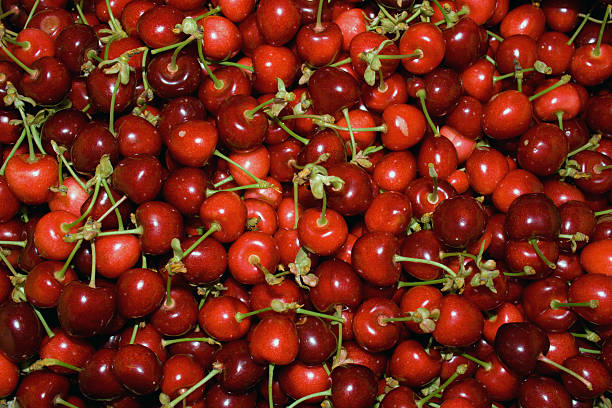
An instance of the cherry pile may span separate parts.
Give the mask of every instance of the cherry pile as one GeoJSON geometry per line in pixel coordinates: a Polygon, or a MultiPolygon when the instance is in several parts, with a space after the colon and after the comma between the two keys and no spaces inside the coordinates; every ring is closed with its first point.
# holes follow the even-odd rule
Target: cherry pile
{"type": "Polygon", "coordinates": [[[0,0],[0,397],[2,406],[29,408],[65,407],[414,408],[612,408],[612,92],[612,1],[402,0],[180,0],[0,0]]]}

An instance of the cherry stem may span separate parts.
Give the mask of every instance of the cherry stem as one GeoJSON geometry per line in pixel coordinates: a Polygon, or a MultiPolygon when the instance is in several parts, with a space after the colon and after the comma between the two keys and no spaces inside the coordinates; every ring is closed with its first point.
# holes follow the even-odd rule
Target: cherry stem
{"type": "Polygon", "coordinates": [[[438,279],[425,281],[420,281],[408,282],[402,281],[398,282],[398,288],[407,287],[422,286],[433,285],[437,284],[444,283],[449,279],[447,278],[442,278],[438,279]]]}
{"type": "Polygon", "coordinates": [[[54,358],[45,358],[35,362],[24,370],[25,372],[29,372],[42,369],[42,368],[50,366],[58,366],[62,367],[78,372],[82,371],[82,368],[73,365],[54,358]]]}
{"type": "Polygon", "coordinates": [[[229,175],[230,176],[226,177],[218,182],[213,184],[213,187],[216,188],[228,183],[234,180],[233,176],[229,175]]]}
{"type": "Polygon", "coordinates": [[[276,118],[274,118],[279,127],[280,127],[291,136],[297,140],[305,145],[309,144],[309,139],[303,137],[299,135],[285,125],[280,119],[276,118]]]}
{"type": "Polygon", "coordinates": [[[497,62],[490,56],[489,55],[485,55],[484,58],[494,66],[497,66],[497,62]]]}
{"type": "Polygon", "coordinates": [[[96,249],[95,242],[91,241],[91,272],[89,286],[92,288],[96,288],[95,282],[96,276],[96,249]]]}
{"type": "MultiPolygon", "coordinates": [[[[275,364],[270,363],[268,367],[268,398],[269,408],[274,408],[273,397],[273,376],[275,364]]],[[[319,6],[321,9],[321,4],[322,0],[321,1],[319,6]]]]}
{"type": "Polygon", "coordinates": [[[14,268],[13,266],[3,253],[3,250],[0,246],[0,258],[7,267],[13,276],[17,276],[16,277],[20,275],[14,268]]]}
{"type": "Polygon", "coordinates": [[[612,208],[610,209],[599,211],[594,213],[594,216],[597,217],[608,214],[612,213],[612,208]]]}
{"type": "Polygon", "coordinates": [[[140,324],[141,323],[136,323],[133,328],[130,339],[129,343],[130,345],[134,344],[136,337],[140,324]]]}
{"type": "Polygon", "coordinates": [[[594,135],[588,142],[583,145],[572,151],[566,156],[566,160],[582,151],[587,150],[598,147],[601,136],[599,135],[594,135]]]}
{"type": "Polygon", "coordinates": [[[565,112],[563,111],[556,111],[554,114],[557,118],[559,128],[562,130],[564,130],[563,121],[563,116],[565,112]]]}
{"type": "Polygon", "coordinates": [[[199,57],[206,72],[213,82],[214,87],[218,90],[223,88],[224,84],[223,81],[219,80],[214,74],[209,65],[207,60],[204,58],[203,51],[202,41],[198,39],[197,44],[197,48],[199,57]]]}
{"type": "Polygon", "coordinates": [[[350,120],[348,108],[345,108],[341,110],[346,121],[351,143],[351,158],[355,158],[356,154],[356,145],[353,131],[350,120]]]}
{"type": "Polygon", "coordinates": [[[220,152],[219,150],[215,150],[213,154],[218,157],[226,161],[232,165],[233,165],[242,171],[250,177],[257,183],[259,183],[262,185],[266,185],[267,182],[259,178],[246,169],[241,165],[236,162],[220,152]]]}
{"type": "Polygon", "coordinates": [[[583,353],[597,354],[601,354],[601,350],[590,349],[581,347],[579,347],[579,351],[583,353]]]}
{"type": "Polygon", "coordinates": [[[467,364],[462,364],[457,367],[455,372],[441,385],[435,390],[430,392],[428,395],[416,402],[416,406],[419,408],[422,408],[428,401],[441,392],[446,388],[460,375],[464,374],[467,370],[467,364]]]}
{"type": "Polygon", "coordinates": [[[97,237],[106,236],[118,235],[131,234],[140,235],[143,233],[143,229],[142,225],[132,229],[126,230],[105,231],[98,233],[97,237]]]}
{"type": "Polygon", "coordinates": [[[316,221],[318,227],[323,227],[328,224],[325,216],[326,215],[327,203],[327,199],[325,191],[323,191],[322,203],[321,212],[320,218],[316,221]]]}
{"type": "Polygon", "coordinates": [[[109,215],[117,210],[118,206],[122,204],[127,198],[126,194],[117,201],[101,216],[95,221],[100,222],[103,220],[109,215]]]}
{"type": "Polygon", "coordinates": [[[438,0],[432,0],[433,2],[440,11],[442,13],[444,20],[446,23],[449,28],[453,23],[444,7],[440,4],[438,0]]]}
{"type": "MultiPolygon", "coordinates": [[[[365,132],[370,131],[383,132],[387,130],[387,128],[384,124],[379,126],[362,128],[352,128],[351,130],[354,132],[365,132]]],[[[350,131],[349,127],[344,127],[340,126],[330,123],[322,122],[321,124],[322,126],[342,131],[350,131]]],[[[315,115],[309,115],[312,116],[317,116],[315,115]]]]}
{"type": "Polygon", "coordinates": [[[432,192],[428,193],[427,197],[427,201],[432,205],[437,203],[439,199],[438,188],[438,176],[433,163],[428,163],[428,169],[430,178],[431,177],[433,185],[433,189],[432,192]]]}
{"type": "Polygon", "coordinates": [[[9,16],[17,13],[17,8],[13,8],[1,14],[0,15],[0,20],[1,20],[9,16]]]}
{"type": "Polygon", "coordinates": [[[40,0],[36,0],[31,10],[30,11],[25,23],[23,29],[26,29],[28,26],[38,7],[40,2],[40,0]]]}
{"type": "Polygon", "coordinates": [[[541,354],[538,359],[540,361],[550,365],[572,376],[582,382],[589,390],[593,389],[592,383],[581,376],[575,372],[560,364],[548,358],[541,354]]]}
{"type": "Polygon", "coordinates": [[[250,72],[252,73],[254,72],[254,68],[250,66],[238,63],[231,61],[221,61],[216,63],[219,65],[228,66],[232,66],[237,67],[250,72]]]}
{"type": "Polygon", "coordinates": [[[72,250],[62,267],[62,268],[54,273],[54,278],[60,282],[64,281],[65,274],[70,265],[71,262],[74,257],[81,246],[83,241],[83,239],[79,239],[72,250]]]}
{"type": "Polygon", "coordinates": [[[612,169],[612,165],[606,165],[604,166],[600,166],[596,167],[596,173],[599,174],[601,173],[601,171],[612,169]]]}
{"type": "Polygon", "coordinates": [[[163,405],[162,408],[171,408],[175,406],[186,398],[197,389],[203,385],[211,379],[216,375],[222,371],[218,369],[213,369],[202,379],[191,387],[186,391],[166,405],[163,405]]]}
{"type": "MultiPolygon", "coordinates": [[[[116,202],[114,198],[106,180],[103,177],[101,180],[102,185],[104,188],[108,198],[112,205],[114,209],[118,224],[118,230],[123,232],[124,228],[123,222],[120,211],[118,207],[120,202],[124,200],[122,199],[116,202]]],[[[101,221],[106,215],[104,215],[97,221],[101,221]]]]}
{"type": "Polygon", "coordinates": [[[418,59],[423,57],[423,52],[419,49],[416,50],[416,51],[411,54],[380,54],[376,56],[381,60],[402,59],[409,59],[416,58],[418,59]]]}
{"type": "Polygon", "coordinates": [[[213,222],[208,230],[203,234],[188,248],[182,253],[180,259],[176,260],[179,261],[188,256],[192,251],[196,249],[199,244],[200,244],[207,238],[214,233],[221,230],[221,225],[215,222],[213,222]]]}
{"type": "Polygon", "coordinates": [[[564,307],[587,307],[593,309],[598,308],[599,302],[596,298],[587,302],[569,302],[565,303],[555,299],[550,302],[550,308],[554,310],[564,307]]]}
{"type": "Polygon", "coordinates": [[[345,318],[330,315],[312,311],[307,309],[300,308],[296,309],[296,313],[302,314],[310,316],[317,317],[333,321],[334,322],[341,323],[341,324],[345,322],[345,318]]]}
{"type": "Polygon", "coordinates": [[[609,16],[612,9],[612,5],[607,5],[602,24],[601,25],[600,30],[595,48],[592,54],[598,58],[601,54],[600,49],[606,24],[609,16]]]}
{"type": "Polygon", "coordinates": [[[165,347],[169,346],[173,344],[185,342],[203,342],[209,344],[218,344],[218,342],[211,338],[207,337],[188,337],[186,338],[179,338],[167,340],[162,340],[162,345],[165,347]]]}
{"type": "Polygon", "coordinates": [[[379,319],[379,322],[385,324],[383,323],[394,322],[400,322],[415,321],[415,317],[411,316],[406,316],[404,317],[384,317],[379,319]]]}
{"type": "Polygon", "coordinates": [[[245,313],[238,312],[235,314],[235,318],[238,323],[242,322],[244,319],[258,314],[261,313],[273,310],[271,306],[269,307],[268,307],[245,313]]]}
{"type": "Polygon", "coordinates": [[[76,219],[70,223],[61,223],[61,229],[64,233],[68,233],[71,229],[80,223],[87,218],[94,206],[99,193],[101,183],[99,178],[95,184],[93,193],[92,198],[88,207],[85,212],[84,212],[76,219]]]}
{"type": "Polygon", "coordinates": [[[293,183],[293,190],[294,210],[294,222],[293,229],[297,229],[299,220],[299,213],[298,192],[298,184],[296,180],[294,180],[293,183]]]}
{"type": "Polygon", "coordinates": [[[82,24],[90,26],[89,22],[88,22],[83,13],[81,5],[75,0],[74,3],[74,5],[77,11],[77,13],[82,24]]]}
{"type": "Polygon", "coordinates": [[[327,66],[332,67],[336,67],[344,65],[352,62],[352,58],[348,57],[347,58],[337,61],[327,66]]]}
{"type": "Polygon", "coordinates": [[[175,48],[175,49],[172,56],[171,61],[169,65],[169,70],[173,72],[175,72],[179,69],[176,63],[178,56],[182,49],[195,39],[195,37],[194,36],[190,36],[184,41],[178,44],[180,45],[175,48]]]}
{"type": "Polygon", "coordinates": [[[0,176],[4,176],[5,170],[9,160],[13,157],[22,143],[26,136],[26,134],[25,130],[23,130],[19,138],[9,153],[6,159],[0,168],[0,176]]]}
{"type": "Polygon", "coordinates": [[[563,85],[567,84],[571,80],[571,76],[569,75],[563,75],[556,83],[534,95],[530,96],[529,99],[530,102],[551,91],[563,85]]]}
{"type": "Polygon", "coordinates": [[[435,266],[442,269],[446,272],[452,277],[456,277],[456,273],[446,265],[438,262],[419,258],[415,258],[402,256],[396,253],[393,257],[393,262],[409,262],[426,264],[430,265],[435,266]]]}
{"type": "Polygon", "coordinates": [[[503,274],[504,276],[513,277],[530,276],[535,274],[535,270],[530,266],[526,266],[523,271],[519,272],[510,272],[504,271],[503,274]]]}
{"type": "Polygon", "coordinates": [[[570,38],[567,43],[567,45],[571,45],[582,30],[588,21],[590,17],[591,11],[589,11],[589,13],[585,15],[583,15],[583,19],[582,21],[573,34],[570,38]]]}
{"type": "Polygon", "coordinates": [[[502,80],[516,76],[517,72],[519,72],[523,73],[528,72],[535,71],[535,67],[530,67],[532,68],[527,68],[512,72],[502,75],[493,77],[493,83],[495,83],[501,80],[502,80]]]}
{"type": "Polygon", "coordinates": [[[193,20],[196,21],[200,20],[211,15],[219,13],[221,10],[221,6],[217,5],[219,6],[217,6],[202,14],[196,17],[193,17],[193,20]]]}
{"type": "Polygon", "coordinates": [[[79,408],[79,407],[66,401],[63,399],[58,395],[53,401],[55,405],[56,404],[68,407],[69,408],[79,408]]]}
{"type": "Polygon", "coordinates": [[[327,390],[323,391],[304,396],[304,397],[300,398],[289,405],[285,408],[294,408],[299,405],[303,402],[309,400],[309,399],[318,397],[323,396],[331,396],[332,393],[330,388],[327,390]]]}
{"type": "MultiPolygon", "coordinates": [[[[326,0],[319,0],[317,11],[316,22],[314,29],[316,33],[317,32],[322,29],[322,23],[321,25],[322,16],[323,2],[326,0]]],[[[272,408],[272,405],[270,405],[270,408],[272,408]]]]}
{"type": "Polygon", "coordinates": [[[251,120],[253,119],[255,113],[267,106],[274,103],[276,99],[277,98],[273,97],[268,100],[264,102],[263,102],[252,109],[244,111],[243,115],[248,119],[251,120]]]}
{"type": "Polygon", "coordinates": [[[206,196],[207,198],[215,194],[215,193],[224,192],[231,192],[244,190],[249,189],[260,189],[270,188],[266,185],[263,185],[255,183],[255,184],[242,185],[225,189],[213,190],[215,189],[207,189],[206,192],[206,196]]]}
{"type": "Polygon", "coordinates": [[[30,43],[29,41],[20,42],[10,37],[6,36],[2,38],[9,43],[16,45],[22,48],[29,48],[31,44],[30,43]]]}
{"type": "Polygon", "coordinates": [[[34,312],[37,316],[46,333],[47,337],[50,339],[55,336],[55,334],[50,328],[45,319],[37,308],[33,307],[34,312]]]}
{"type": "Polygon", "coordinates": [[[420,89],[416,94],[420,101],[420,102],[422,109],[427,121],[431,128],[433,132],[435,137],[439,137],[440,135],[439,131],[437,127],[434,123],[428,112],[425,101],[426,99],[426,92],[424,89],[420,89]]]}
{"type": "Polygon", "coordinates": [[[469,360],[474,362],[485,369],[487,371],[488,371],[492,368],[492,363],[481,360],[471,355],[466,353],[463,353],[459,355],[469,360]]]}
{"type": "Polygon", "coordinates": [[[170,306],[172,305],[173,301],[171,296],[172,278],[173,275],[170,273],[167,274],[166,289],[166,296],[165,305],[169,307],[170,306]]]}
{"type": "Polygon", "coordinates": [[[448,252],[440,254],[440,258],[443,259],[450,257],[466,257],[472,259],[477,262],[478,258],[478,257],[472,254],[464,252],[448,252]]]}
{"type": "Polygon", "coordinates": [[[114,122],[115,110],[115,106],[116,98],[119,88],[121,84],[121,74],[118,74],[116,81],[115,81],[110,103],[109,124],[109,129],[112,134],[115,135],[114,122]]]}
{"type": "Polygon", "coordinates": [[[27,244],[27,240],[21,241],[12,241],[0,240],[0,246],[5,245],[22,247],[23,249],[27,244]]]}
{"type": "Polygon", "coordinates": [[[51,144],[58,157],[58,161],[60,161],[63,163],[63,167],[65,167],[73,178],[79,185],[84,191],[87,191],[86,185],[74,171],[72,167],[67,161],[64,155],[60,150],[56,142],[52,139],[51,144]]]}
{"type": "Polygon", "coordinates": [[[536,253],[541,260],[545,263],[548,268],[552,269],[556,269],[556,264],[547,259],[545,255],[543,254],[538,245],[538,240],[534,238],[535,239],[530,239],[529,242],[533,247],[536,253]]]}
{"type": "Polygon", "coordinates": [[[503,42],[505,40],[502,37],[495,33],[489,30],[486,30],[486,32],[489,36],[494,38],[498,40],[499,42],[503,42]]]}
{"type": "Polygon", "coordinates": [[[111,27],[115,30],[117,29],[118,25],[118,24],[115,18],[110,5],[110,1],[109,0],[105,0],[107,9],[109,16],[110,23],[112,23],[113,27],[111,27]]]}

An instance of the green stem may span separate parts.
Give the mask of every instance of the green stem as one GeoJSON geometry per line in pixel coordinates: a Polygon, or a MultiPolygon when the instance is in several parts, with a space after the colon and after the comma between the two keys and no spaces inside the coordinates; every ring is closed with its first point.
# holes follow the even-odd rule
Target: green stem
{"type": "Polygon", "coordinates": [[[219,223],[213,222],[208,230],[202,235],[188,248],[182,253],[181,259],[183,259],[196,249],[199,244],[200,244],[207,238],[212,234],[216,232],[221,230],[221,227],[219,223]]]}
{"type": "Polygon", "coordinates": [[[274,97],[268,100],[264,102],[263,102],[252,109],[244,111],[243,115],[249,120],[253,119],[254,114],[258,112],[258,111],[271,104],[274,103],[275,99],[274,97]]]}
{"type": "Polygon", "coordinates": [[[305,145],[309,144],[309,139],[307,139],[299,135],[285,125],[280,119],[276,118],[275,117],[275,121],[278,125],[280,127],[291,136],[305,145]]]}
{"type": "Polygon", "coordinates": [[[12,8],[12,9],[1,14],[0,15],[0,20],[1,20],[9,16],[17,13],[17,8],[12,8]]]}
{"type": "Polygon", "coordinates": [[[45,319],[37,308],[33,307],[33,309],[45,331],[46,334],[49,339],[55,336],[55,334],[50,328],[45,319]]]}
{"type": "Polygon", "coordinates": [[[206,197],[209,197],[216,193],[223,192],[231,192],[244,190],[249,189],[261,189],[270,188],[257,183],[253,183],[255,184],[243,185],[242,185],[225,189],[213,190],[215,189],[207,189],[206,192],[206,197]]]}
{"type": "Polygon", "coordinates": [[[526,73],[527,72],[535,71],[535,67],[532,67],[528,68],[522,69],[519,71],[517,71],[498,76],[493,77],[493,82],[495,83],[501,80],[508,79],[506,78],[514,77],[517,73],[518,72],[526,73]]]}
{"type": "Polygon", "coordinates": [[[116,98],[119,88],[121,85],[121,78],[119,73],[115,82],[112,94],[110,103],[109,124],[109,129],[112,134],[115,135],[114,123],[115,105],[116,98]]]}
{"type": "Polygon", "coordinates": [[[351,143],[351,158],[355,158],[356,154],[356,145],[353,131],[350,120],[348,108],[344,108],[342,111],[344,117],[346,121],[351,143]]]}
{"type": "Polygon", "coordinates": [[[250,72],[252,73],[254,72],[254,68],[250,66],[242,64],[237,63],[232,61],[221,61],[216,63],[219,65],[228,66],[232,66],[237,67],[250,72]]]}
{"type": "Polygon", "coordinates": [[[11,44],[16,45],[22,48],[25,48],[30,46],[30,42],[28,41],[20,42],[8,36],[6,36],[2,38],[7,42],[11,44]]]}
{"type": "Polygon", "coordinates": [[[29,162],[33,162],[36,160],[36,156],[33,144],[33,134],[31,133],[31,129],[28,123],[28,121],[25,113],[23,109],[24,108],[18,108],[18,110],[22,119],[23,125],[26,132],[29,152],[29,162]]]}
{"type": "Polygon", "coordinates": [[[171,306],[173,301],[171,296],[172,276],[174,276],[170,273],[167,274],[166,289],[166,296],[165,305],[169,307],[170,306],[171,306]]]}
{"type": "Polygon", "coordinates": [[[589,11],[589,13],[583,16],[583,20],[569,39],[567,43],[567,45],[571,45],[579,34],[588,21],[590,17],[591,11],[589,11]]]}
{"type": "Polygon", "coordinates": [[[22,241],[14,241],[0,240],[0,246],[5,245],[22,247],[24,249],[27,243],[27,241],[26,240],[22,241]]]}
{"type": "Polygon", "coordinates": [[[229,176],[214,184],[213,185],[214,188],[217,188],[234,180],[233,176],[229,175],[229,176]]]}
{"type": "Polygon", "coordinates": [[[393,258],[393,262],[409,262],[426,264],[430,265],[435,266],[442,269],[450,275],[450,276],[455,277],[456,273],[446,265],[438,262],[424,259],[408,257],[406,257],[396,254],[393,258]]]}
{"type": "Polygon", "coordinates": [[[139,323],[135,323],[133,328],[129,343],[130,345],[134,344],[138,330],[139,326],[139,323]]]}
{"type": "Polygon", "coordinates": [[[219,344],[214,339],[207,337],[190,337],[186,338],[179,338],[167,340],[162,340],[162,345],[165,347],[169,346],[173,344],[185,342],[203,342],[209,344],[219,344]]]}
{"type": "Polygon", "coordinates": [[[408,282],[402,281],[398,282],[398,288],[406,287],[423,286],[439,284],[448,281],[448,278],[442,278],[438,279],[425,281],[420,281],[408,282]]]}
{"type": "Polygon", "coordinates": [[[117,29],[118,25],[118,24],[114,16],[110,5],[110,1],[109,0],[105,0],[110,22],[113,26],[112,28],[115,30],[117,29]]]}
{"type": "Polygon", "coordinates": [[[123,197],[114,204],[103,214],[95,221],[100,222],[103,220],[109,215],[116,210],[118,206],[124,202],[127,198],[128,197],[124,195],[123,197]]]}
{"type": "Polygon", "coordinates": [[[238,312],[235,314],[235,318],[238,323],[242,322],[244,319],[258,314],[261,313],[273,310],[272,307],[267,307],[265,308],[260,309],[253,311],[252,311],[245,313],[238,312]]]}
{"type": "Polygon", "coordinates": [[[118,207],[117,203],[114,198],[106,180],[102,178],[101,183],[104,188],[108,198],[114,208],[115,214],[117,218],[118,226],[118,230],[123,232],[124,228],[123,222],[120,211],[118,207]]]}
{"type": "Polygon", "coordinates": [[[435,396],[439,394],[446,388],[460,375],[464,374],[467,369],[467,365],[463,364],[458,366],[455,372],[441,385],[435,390],[430,392],[428,395],[421,399],[416,402],[417,408],[421,408],[431,399],[435,396]]]}
{"type": "Polygon", "coordinates": [[[471,355],[466,353],[462,353],[461,356],[469,360],[474,362],[482,367],[487,371],[491,370],[492,364],[492,363],[481,360],[471,355]]]}
{"type": "Polygon", "coordinates": [[[1,168],[0,169],[0,176],[4,176],[5,170],[9,160],[13,157],[22,143],[26,136],[26,132],[23,129],[20,136],[11,150],[8,155],[1,168]]]}
{"type": "MultiPolygon", "coordinates": [[[[323,1],[326,1],[324,0],[319,0],[317,11],[316,22],[314,29],[315,33],[316,32],[322,28],[322,24],[321,23],[322,17],[323,1]]],[[[272,405],[270,405],[270,408],[272,408],[272,405]]]]}
{"type": "Polygon", "coordinates": [[[587,380],[583,377],[573,371],[562,365],[557,363],[554,361],[548,358],[541,354],[538,359],[538,360],[550,365],[572,376],[582,382],[589,390],[593,389],[591,382],[587,380]]]}
{"type": "Polygon", "coordinates": [[[348,58],[343,59],[329,65],[327,66],[332,67],[336,67],[344,65],[352,62],[352,60],[349,56],[348,58]]]}
{"type": "Polygon", "coordinates": [[[90,203],[88,207],[77,219],[70,223],[61,223],[61,229],[64,233],[68,233],[72,228],[76,226],[88,217],[96,202],[99,192],[101,183],[99,178],[96,182],[90,203]]]}
{"type": "Polygon", "coordinates": [[[222,370],[213,369],[201,380],[195,384],[186,391],[166,405],[163,405],[162,408],[172,408],[182,401],[186,398],[197,389],[202,386],[220,372],[222,370]]]}
{"type": "Polygon", "coordinates": [[[550,303],[550,309],[556,310],[563,307],[587,307],[593,309],[598,308],[599,301],[595,299],[587,302],[560,302],[559,300],[553,299],[550,303]]]}
{"type": "Polygon", "coordinates": [[[204,58],[202,45],[202,41],[198,39],[197,46],[198,54],[204,68],[209,76],[213,82],[214,87],[218,90],[223,88],[224,84],[223,81],[219,80],[214,74],[209,65],[207,60],[204,58]]]}
{"type": "Polygon", "coordinates": [[[78,240],[67,259],[66,260],[63,265],[62,268],[54,273],[54,278],[59,281],[61,282],[64,280],[65,274],[71,263],[74,257],[81,246],[83,242],[82,238],[78,240]]]}
{"type": "Polygon", "coordinates": [[[31,10],[30,11],[26,21],[24,25],[23,29],[26,29],[28,26],[38,7],[40,2],[40,0],[36,0],[31,10]]]}
{"type": "Polygon", "coordinates": [[[297,310],[296,308],[296,313],[312,316],[321,318],[329,320],[340,323],[344,323],[345,322],[344,318],[330,315],[312,311],[306,309],[298,308],[297,310]]]}
{"type": "Polygon", "coordinates": [[[594,213],[594,216],[597,217],[608,214],[612,213],[612,208],[610,209],[599,211],[594,213]]]}
{"type": "Polygon", "coordinates": [[[90,245],[91,247],[91,272],[89,286],[92,288],[96,288],[95,282],[96,276],[96,248],[95,241],[92,241],[90,245]]]}
{"type": "Polygon", "coordinates": [[[19,276],[19,275],[10,262],[6,257],[3,252],[1,246],[0,248],[0,258],[7,267],[13,276],[19,276]]]}
{"type": "Polygon", "coordinates": [[[426,97],[426,92],[424,89],[420,89],[422,90],[417,91],[417,96],[419,99],[421,106],[423,112],[427,121],[433,132],[435,137],[441,136],[438,129],[436,125],[435,125],[428,112],[425,101],[426,97]]]}
{"type": "Polygon", "coordinates": [[[376,57],[381,60],[402,59],[421,58],[423,57],[423,53],[421,50],[417,50],[417,51],[411,54],[380,54],[376,57]]]}
{"type": "Polygon", "coordinates": [[[505,40],[502,37],[495,33],[489,30],[486,30],[487,35],[496,39],[500,42],[502,42],[505,40]]]}
{"type": "Polygon", "coordinates": [[[597,354],[601,354],[601,350],[590,349],[581,347],[579,347],[579,351],[583,353],[597,354]]]}
{"type": "Polygon", "coordinates": [[[64,406],[70,408],[79,408],[79,407],[73,404],[66,401],[59,396],[58,396],[53,399],[54,404],[56,404],[64,406]]]}
{"type": "Polygon", "coordinates": [[[487,55],[486,54],[484,58],[494,66],[497,66],[497,63],[491,56],[487,55]]]}
{"type": "Polygon", "coordinates": [[[176,63],[178,56],[182,49],[195,39],[195,36],[191,36],[186,39],[186,40],[181,42],[178,47],[176,47],[172,55],[171,61],[168,68],[170,72],[175,72],[179,69],[176,63]]]}
{"type": "Polygon", "coordinates": [[[82,8],[79,4],[78,1],[75,0],[74,3],[76,9],[80,20],[82,24],[90,26],[88,25],[90,25],[88,21],[86,19],[83,13],[82,8]]]}
{"type": "Polygon", "coordinates": [[[601,54],[600,49],[606,24],[609,16],[612,9],[612,5],[608,4],[610,5],[607,5],[603,20],[603,22],[601,25],[600,30],[595,48],[593,52],[593,56],[599,57],[601,54]]]}
{"type": "Polygon", "coordinates": [[[298,189],[299,187],[297,181],[293,180],[293,189],[294,209],[294,222],[293,229],[297,229],[298,225],[299,217],[299,212],[298,193],[298,189]]]}
{"type": "Polygon", "coordinates": [[[563,75],[556,83],[541,91],[529,97],[530,102],[551,91],[561,86],[566,84],[571,80],[571,76],[569,75],[563,75]]]}
{"type": "MultiPolygon", "coordinates": [[[[275,365],[271,363],[270,363],[268,367],[268,400],[269,408],[274,408],[273,397],[273,374],[275,365]]],[[[323,0],[321,0],[320,5],[322,1],[323,0]]]]}
{"type": "Polygon", "coordinates": [[[442,13],[444,20],[446,23],[449,28],[453,23],[449,17],[447,12],[444,8],[439,2],[438,0],[432,0],[433,2],[440,11],[442,13]]]}
{"type": "Polygon", "coordinates": [[[34,369],[39,369],[43,367],[54,366],[58,366],[62,367],[78,372],[82,371],[82,368],[73,365],[54,358],[44,358],[34,363],[33,366],[38,368],[34,369]]]}
{"type": "Polygon", "coordinates": [[[132,229],[127,230],[107,231],[100,232],[97,236],[99,237],[104,236],[120,235],[129,234],[141,235],[143,233],[143,229],[142,225],[132,229]]]}
{"type": "Polygon", "coordinates": [[[215,14],[219,13],[221,10],[221,5],[220,7],[219,5],[212,9],[211,9],[205,13],[203,13],[203,14],[193,18],[194,21],[197,21],[204,18],[209,16],[215,14]]]}
{"type": "Polygon", "coordinates": [[[327,223],[326,216],[325,218],[327,206],[327,199],[325,191],[323,193],[322,201],[322,205],[320,218],[316,222],[319,227],[324,227],[327,223]]]}
{"type": "Polygon", "coordinates": [[[266,183],[265,181],[252,174],[252,173],[236,162],[220,152],[219,150],[215,150],[213,154],[218,157],[224,160],[233,165],[242,171],[250,177],[257,183],[261,183],[262,184],[266,183]]]}
{"type": "MultiPolygon", "coordinates": [[[[343,323],[338,323],[338,334],[337,339],[336,350],[335,361],[339,361],[341,357],[343,338],[343,323]]],[[[336,317],[342,318],[342,306],[338,305],[336,307],[336,317]]]]}
{"type": "Polygon", "coordinates": [[[331,396],[331,389],[311,394],[294,401],[293,403],[286,407],[287,408],[294,408],[299,405],[303,402],[309,400],[309,399],[318,397],[323,396],[331,396]]]}
{"type": "Polygon", "coordinates": [[[536,239],[530,239],[529,242],[533,247],[536,253],[541,260],[545,263],[548,268],[552,269],[556,269],[556,264],[547,259],[545,255],[543,254],[538,245],[538,240],[536,239]]]}
{"type": "Polygon", "coordinates": [[[563,119],[564,111],[557,111],[554,113],[557,118],[559,128],[562,130],[564,130],[563,119]]]}

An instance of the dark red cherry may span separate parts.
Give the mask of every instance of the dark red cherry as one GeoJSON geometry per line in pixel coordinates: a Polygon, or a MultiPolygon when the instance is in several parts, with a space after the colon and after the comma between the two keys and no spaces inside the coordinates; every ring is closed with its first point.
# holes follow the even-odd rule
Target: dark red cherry
{"type": "Polygon", "coordinates": [[[432,216],[434,231],[439,241],[448,246],[455,248],[463,248],[475,242],[481,236],[485,229],[486,223],[486,215],[482,206],[476,199],[462,195],[449,198],[443,201],[435,210],[432,216]]]}
{"type": "Polygon", "coordinates": [[[42,327],[32,307],[28,303],[24,302],[17,303],[9,301],[0,306],[0,349],[6,357],[15,362],[22,362],[33,357],[37,354],[43,337],[42,327]]]}
{"type": "Polygon", "coordinates": [[[344,108],[348,108],[354,105],[357,101],[360,95],[360,88],[358,83],[354,77],[341,69],[332,67],[324,67],[317,70],[311,77],[308,84],[308,91],[312,99],[314,108],[317,113],[324,114],[334,114],[344,108]]]}

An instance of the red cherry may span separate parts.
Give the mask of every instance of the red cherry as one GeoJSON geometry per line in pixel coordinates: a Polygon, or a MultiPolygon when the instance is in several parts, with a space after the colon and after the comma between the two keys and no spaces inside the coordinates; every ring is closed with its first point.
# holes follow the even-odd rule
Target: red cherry
{"type": "Polygon", "coordinates": [[[297,356],[299,349],[299,344],[297,332],[294,322],[283,316],[274,316],[262,319],[254,328],[250,336],[249,351],[255,361],[261,362],[265,362],[278,365],[286,365],[292,363],[297,356]]]}

